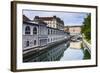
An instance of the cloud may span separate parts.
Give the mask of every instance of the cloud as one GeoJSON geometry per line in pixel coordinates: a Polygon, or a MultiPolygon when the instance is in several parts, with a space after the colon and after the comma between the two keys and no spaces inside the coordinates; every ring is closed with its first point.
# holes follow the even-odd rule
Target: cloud
{"type": "Polygon", "coordinates": [[[82,25],[82,23],[84,20],[84,19],[88,13],[83,13],[69,12],[62,12],[48,11],[41,11],[27,10],[23,10],[23,14],[24,14],[29,18],[32,20],[33,20],[35,16],[39,16],[50,17],[55,15],[63,20],[65,25],[77,25],[75,24],[79,25],[82,25]]]}

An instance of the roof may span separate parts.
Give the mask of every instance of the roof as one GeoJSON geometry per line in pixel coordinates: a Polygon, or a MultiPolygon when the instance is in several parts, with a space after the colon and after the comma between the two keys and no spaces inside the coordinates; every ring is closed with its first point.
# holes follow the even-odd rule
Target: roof
{"type": "Polygon", "coordinates": [[[31,21],[29,18],[24,15],[23,16],[23,21],[31,21]]]}
{"type": "Polygon", "coordinates": [[[83,27],[79,25],[75,25],[77,26],[64,26],[64,28],[73,27],[83,27]]]}
{"type": "Polygon", "coordinates": [[[48,25],[46,23],[40,20],[35,20],[33,21],[29,19],[29,18],[24,15],[23,16],[23,23],[33,24],[42,25],[48,25]]]}
{"type": "Polygon", "coordinates": [[[52,20],[54,18],[52,17],[39,17],[39,19],[46,20],[52,20]]]}
{"type": "Polygon", "coordinates": [[[54,16],[50,17],[43,17],[35,16],[34,20],[37,20],[48,21],[55,19],[56,21],[64,24],[63,20],[62,20],[58,17],[54,16]]]}
{"type": "Polygon", "coordinates": [[[38,24],[29,22],[27,21],[23,21],[24,25],[29,24],[27,25],[31,25],[40,26],[38,24]]]}
{"type": "Polygon", "coordinates": [[[33,25],[42,26],[46,26],[48,24],[41,22],[37,22],[33,21],[35,22],[31,21],[23,21],[24,24],[26,24],[30,25],[28,24],[33,25]]]}

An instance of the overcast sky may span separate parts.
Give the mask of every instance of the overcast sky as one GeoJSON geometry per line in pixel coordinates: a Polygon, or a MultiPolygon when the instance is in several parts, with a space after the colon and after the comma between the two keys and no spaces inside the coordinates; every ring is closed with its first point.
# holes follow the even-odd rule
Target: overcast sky
{"type": "Polygon", "coordinates": [[[83,13],[69,12],[61,12],[47,11],[41,11],[27,10],[23,10],[23,14],[27,16],[29,19],[33,20],[35,16],[39,16],[42,17],[40,16],[45,17],[51,17],[55,15],[60,18],[60,19],[64,21],[64,25],[67,26],[73,26],[78,25],[82,25],[83,22],[85,17],[86,17],[88,13],[83,13]]]}

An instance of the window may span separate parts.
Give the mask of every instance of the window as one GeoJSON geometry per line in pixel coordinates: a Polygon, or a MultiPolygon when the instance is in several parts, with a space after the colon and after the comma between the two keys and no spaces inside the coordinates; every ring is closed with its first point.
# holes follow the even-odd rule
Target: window
{"type": "Polygon", "coordinates": [[[51,33],[52,35],[52,31],[51,29],[51,33]]]}
{"type": "Polygon", "coordinates": [[[53,34],[55,34],[55,30],[54,29],[53,34]]]}
{"type": "Polygon", "coordinates": [[[53,26],[55,28],[56,28],[54,23],[53,26]]]}
{"type": "Polygon", "coordinates": [[[49,43],[49,39],[48,37],[48,41],[49,43]]]}
{"type": "Polygon", "coordinates": [[[73,29],[73,32],[75,32],[75,29],[73,29]]]}
{"type": "Polygon", "coordinates": [[[37,34],[37,28],[35,26],[33,29],[33,34],[37,34]]]}
{"type": "Polygon", "coordinates": [[[50,30],[48,28],[48,36],[50,34],[50,30]]]}
{"type": "Polygon", "coordinates": [[[28,26],[26,26],[25,30],[25,34],[30,34],[30,27],[28,26]]]}
{"type": "Polygon", "coordinates": [[[34,40],[34,45],[36,45],[36,40],[34,40]]]}
{"type": "Polygon", "coordinates": [[[30,46],[29,45],[29,41],[26,41],[26,47],[30,46]]]}

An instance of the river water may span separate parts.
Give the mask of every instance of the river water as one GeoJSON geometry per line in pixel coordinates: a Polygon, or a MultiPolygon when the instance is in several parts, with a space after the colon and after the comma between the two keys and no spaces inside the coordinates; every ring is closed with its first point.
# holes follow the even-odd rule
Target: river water
{"type": "Polygon", "coordinates": [[[82,49],[81,46],[82,41],[78,41],[80,42],[70,42],[70,46],[65,50],[63,55],[60,60],[60,61],[71,60],[82,60],[84,58],[84,54],[82,49]]]}
{"type": "Polygon", "coordinates": [[[83,51],[78,49],[78,50],[73,48],[69,48],[64,52],[64,56],[60,59],[61,61],[66,60],[79,60],[83,59],[84,56],[83,51]]]}
{"type": "Polygon", "coordinates": [[[76,60],[83,60],[84,58],[84,54],[82,46],[82,41],[74,42],[69,41],[69,43],[67,40],[67,42],[60,44],[57,46],[51,47],[50,50],[48,50],[41,54],[42,53],[38,54],[40,53],[31,56],[28,61],[28,58],[27,60],[23,60],[23,62],[36,62],[51,61],[61,61],[76,60]]]}

